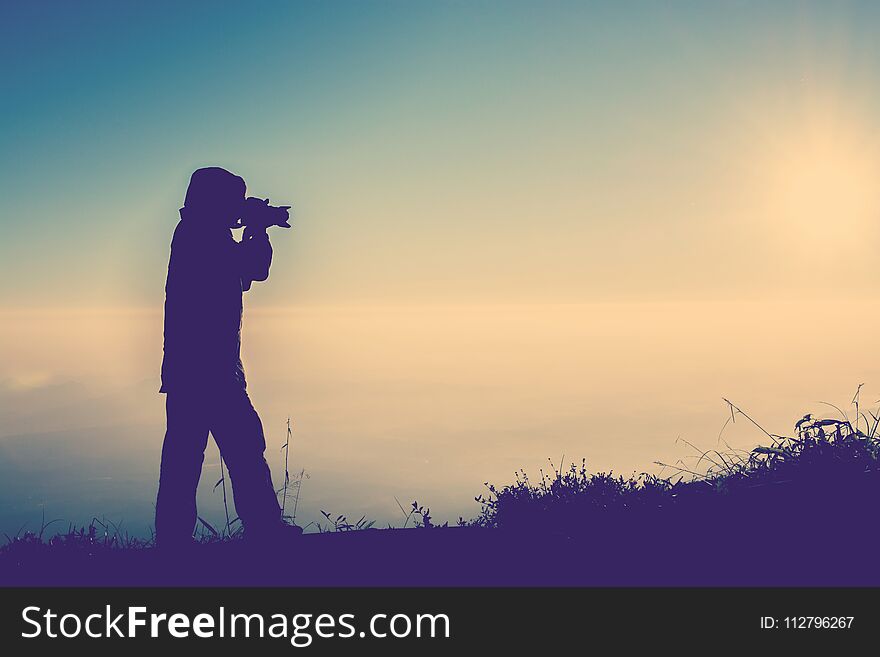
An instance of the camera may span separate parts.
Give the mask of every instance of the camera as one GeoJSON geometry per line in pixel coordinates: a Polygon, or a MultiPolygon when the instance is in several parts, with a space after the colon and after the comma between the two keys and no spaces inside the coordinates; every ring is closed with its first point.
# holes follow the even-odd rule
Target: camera
{"type": "Polygon", "coordinates": [[[289,211],[291,206],[275,206],[269,205],[269,200],[252,197],[247,197],[244,203],[241,216],[238,222],[238,226],[249,226],[253,228],[266,228],[270,226],[277,226],[285,228],[290,228],[289,217],[289,211]]]}

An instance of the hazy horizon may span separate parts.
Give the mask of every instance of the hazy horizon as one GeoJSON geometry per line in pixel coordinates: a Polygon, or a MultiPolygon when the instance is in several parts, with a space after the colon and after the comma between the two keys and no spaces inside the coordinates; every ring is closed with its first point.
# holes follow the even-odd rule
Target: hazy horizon
{"type": "MultiPolygon", "coordinates": [[[[397,525],[402,519],[394,497],[406,506],[415,499],[429,507],[440,522],[476,515],[483,482],[508,483],[522,467],[534,478],[552,463],[586,461],[591,471],[670,473],[654,461],[694,467],[692,447],[728,449],[717,437],[729,413],[721,396],[731,399],[774,433],[788,433],[802,413],[837,414],[821,400],[846,408],[857,385],[864,382],[862,408],[873,407],[880,390],[880,367],[869,351],[876,323],[836,321],[832,317],[880,316],[879,302],[835,304],[829,321],[814,321],[815,312],[796,303],[693,303],[305,308],[244,311],[243,349],[250,394],[263,419],[273,475],[280,486],[286,421],[290,415],[294,430],[291,472],[307,471],[297,516],[303,524],[322,520],[320,510],[397,525]]],[[[42,516],[80,522],[105,515],[141,536],[147,534],[152,512],[164,424],[164,396],[158,393],[162,311],[40,310],[0,312],[0,343],[19,346],[7,356],[0,381],[0,530],[14,532],[25,522],[33,529],[42,516]]],[[[200,487],[202,514],[209,522],[222,524],[221,494],[210,490],[219,478],[217,450],[211,442],[200,487]]],[[[749,449],[766,440],[759,430],[742,421],[725,429],[724,438],[732,449],[749,449]]]]}

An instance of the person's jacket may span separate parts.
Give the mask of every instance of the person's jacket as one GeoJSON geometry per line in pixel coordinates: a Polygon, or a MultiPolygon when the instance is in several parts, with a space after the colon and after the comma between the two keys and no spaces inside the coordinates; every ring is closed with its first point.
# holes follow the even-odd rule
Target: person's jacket
{"type": "Polygon", "coordinates": [[[161,392],[206,390],[213,387],[232,385],[245,388],[246,382],[240,356],[240,334],[242,315],[242,293],[250,288],[252,282],[267,280],[273,252],[265,231],[236,242],[229,228],[212,226],[208,221],[188,216],[179,222],[173,236],[165,290],[164,351],[161,392]]]}

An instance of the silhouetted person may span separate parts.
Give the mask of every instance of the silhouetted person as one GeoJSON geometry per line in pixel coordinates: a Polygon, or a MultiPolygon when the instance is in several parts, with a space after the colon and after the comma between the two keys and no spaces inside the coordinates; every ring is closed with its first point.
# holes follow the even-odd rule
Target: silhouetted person
{"type": "MultiPolygon", "coordinates": [[[[166,285],[161,393],[166,393],[167,429],[162,450],[159,490],[156,505],[156,537],[160,546],[177,546],[191,543],[197,517],[196,494],[209,432],[213,435],[231,476],[235,505],[248,537],[271,538],[294,529],[284,525],[264,452],[266,447],[261,421],[248,396],[240,354],[240,332],[242,313],[242,294],[255,281],[267,280],[273,252],[266,230],[267,222],[248,221],[241,242],[235,240],[231,230],[255,200],[260,207],[259,199],[245,199],[245,180],[223,169],[212,167],[193,172],[173,238],[166,285]]],[[[288,208],[271,208],[265,201],[264,210],[282,213],[285,226],[288,208]]]]}

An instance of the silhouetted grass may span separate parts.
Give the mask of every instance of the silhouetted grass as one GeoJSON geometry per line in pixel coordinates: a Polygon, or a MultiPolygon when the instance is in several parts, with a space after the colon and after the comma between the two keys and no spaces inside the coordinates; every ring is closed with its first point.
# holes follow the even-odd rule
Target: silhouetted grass
{"type": "MultiPolygon", "coordinates": [[[[486,482],[487,493],[476,498],[482,507],[474,519],[459,518],[458,526],[579,536],[604,528],[638,525],[651,519],[681,519],[696,526],[713,517],[713,521],[763,515],[769,509],[788,518],[807,517],[812,509],[840,507],[851,512],[880,499],[880,411],[861,411],[858,391],[852,402],[856,420],[837,407],[838,418],[818,418],[807,414],[794,425],[794,435],[782,436],[768,432],[729,400],[729,423],[741,418],[755,425],[765,436],[765,444],[748,451],[733,449],[718,436],[723,449],[700,450],[689,444],[696,453],[671,465],[657,462],[664,469],[659,473],[627,477],[588,472],[586,460],[542,471],[534,481],[521,469],[513,483],[499,487],[486,482]]],[[[7,561],[34,551],[75,552],[93,555],[112,550],[136,550],[153,547],[154,540],[133,537],[112,523],[94,518],[87,527],[72,527],[48,537],[47,529],[60,521],[42,522],[39,532],[21,531],[0,546],[0,557],[7,561]]],[[[225,469],[221,468],[221,478],[213,488],[223,487],[226,526],[219,531],[200,516],[195,538],[199,543],[210,544],[241,539],[242,533],[238,517],[230,520],[225,492],[225,469]]],[[[374,528],[374,523],[362,516],[356,521],[321,510],[329,524],[314,523],[318,532],[347,532],[374,528]]],[[[403,516],[401,527],[434,528],[429,509],[413,501],[408,511],[396,500],[403,516]]],[[[281,489],[282,505],[293,488],[295,510],[301,478],[291,483],[285,457],[285,482],[281,489]]],[[[286,450],[290,445],[291,433],[288,428],[286,450]]]]}
{"type": "Polygon", "coordinates": [[[59,520],[46,522],[44,517],[39,531],[20,531],[14,536],[5,535],[6,544],[0,547],[0,557],[8,564],[20,563],[24,559],[31,560],[43,553],[51,553],[53,558],[64,559],[73,556],[87,556],[92,557],[121,550],[138,550],[154,546],[154,538],[144,539],[133,537],[112,522],[93,518],[87,526],[81,527],[69,525],[66,531],[57,533],[49,537],[45,531],[59,520]]]}
{"type": "Polygon", "coordinates": [[[731,413],[728,423],[740,416],[758,427],[769,440],[750,451],[734,450],[724,443],[725,449],[698,450],[691,463],[682,460],[673,465],[656,462],[672,474],[665,476],[645,473],[630,477],[615,476],[611,473],[589,474],[585,461],[562,470],[550,464],[550,473],[542,471],[535,482],[522,470],[517,473],[515,482],[499,488],[486,482],[487,494],[476,497],[482,508],[476,519],[458,523],[488,528],[554,532],[575,535],[589,532],[598,524],[620,526],[650,518],[687,518],[698,524],[727,517],[742,517],[743,512],[757,515],[778,514],[780,518],[807,517],[810,512],[837,508],[841,516],[870,511],[880,497],[880,441],[878,437],[879,413],[861,413],[857,393],[853,400],[856,411],[855,425],[840,408],[840,417],[823,419],[805,415],[795,424],[793,436],[782,436],[768,432],[744,412],[726,399],[731,413]]]}

